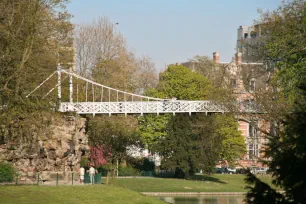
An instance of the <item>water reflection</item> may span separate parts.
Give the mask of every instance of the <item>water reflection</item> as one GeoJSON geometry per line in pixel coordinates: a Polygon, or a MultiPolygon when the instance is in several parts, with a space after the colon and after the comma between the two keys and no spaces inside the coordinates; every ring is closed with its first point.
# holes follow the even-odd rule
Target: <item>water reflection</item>
{"type": "Polygon", "coordinates": [[[241,204],[245,203],[243,201],[244,197],[242,196],[201,196],[197,197],[160,197],[160,199],[168,203],[175,204],[241,204]]]}

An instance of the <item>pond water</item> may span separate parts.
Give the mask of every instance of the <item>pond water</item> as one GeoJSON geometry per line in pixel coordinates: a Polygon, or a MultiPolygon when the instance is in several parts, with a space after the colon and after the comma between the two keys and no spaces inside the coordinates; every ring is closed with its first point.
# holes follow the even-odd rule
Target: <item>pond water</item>
{"type": "Polygon", "coordinates": [[[170,197],[166,196],[168,197],[159,197],[159,199],[164,201],[168,203],[175,204],[243,204],[244,197],[242,196],[192,196],[178,197],[180,196],[174,197],[170,197]]]}

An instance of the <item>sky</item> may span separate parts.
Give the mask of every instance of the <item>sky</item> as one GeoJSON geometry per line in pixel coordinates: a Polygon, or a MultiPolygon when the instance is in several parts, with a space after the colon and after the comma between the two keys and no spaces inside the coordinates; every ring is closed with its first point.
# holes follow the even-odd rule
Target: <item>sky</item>
{"type": "Polygon", "coordinates": [[[235,54],[235,48],[237,37],[237,30],[240,25],[252,25],[255,19],[259,16],[257,10],[260,8],[264,10],[275,10],[282,0],[71,0],[67,6],[68,12],[73,15],[72,22],[78,25],[91,22],[99,17],[106,16],[114,23],[119,23],[116,29],[122,33],[126,40],[129,50],[133,52],[138,56],[149,56],[155,64],[156,68],[160,71],[164,70],[166,64],[178,63],[187,61],[197,55],[212,57],[213,52],[220,52],[220,62],[229,62],[235,54]]]}

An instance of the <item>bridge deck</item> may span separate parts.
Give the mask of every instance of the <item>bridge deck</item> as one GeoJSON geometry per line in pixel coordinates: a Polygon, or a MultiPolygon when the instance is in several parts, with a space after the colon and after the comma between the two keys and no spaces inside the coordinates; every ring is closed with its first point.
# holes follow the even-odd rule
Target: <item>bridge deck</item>
{"type": "Polygon", "coordinates": [[[220,112],[221,113],[226,111],[225,108],[210,101],[135,101],[131,102],[81,102],[77,103],[61,102],[59,112],[75,112],[79,114],[142,114],[153,113],[157,114],[162,113],[193,113],[197,112],[212,113],[220,112]]]}

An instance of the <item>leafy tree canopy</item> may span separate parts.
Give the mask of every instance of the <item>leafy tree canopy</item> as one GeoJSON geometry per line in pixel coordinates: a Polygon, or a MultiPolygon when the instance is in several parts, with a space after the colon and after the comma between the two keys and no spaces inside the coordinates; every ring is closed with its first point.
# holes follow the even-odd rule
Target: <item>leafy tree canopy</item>
{"type": "Polygon", "coordinates": [[[177,170],[177,173],[182,173],[181,176],[187,177],[192,174],[201,169],[206,173],[212,173],[215,166],[220,160],[226,160],[231,163],[232,163],[246,152],[244,139],[241,135],[240,131],[238,131],[237,123],[233,117],[229,115],[215,115],[207,116],[198,114],[191,117],[182,114],[171,117],[167,126],[167,136],[160,139],[154,146],[153,150],[160,153],[164,158],[162,165],[166,168],[177,170]]]}
{"type": "Polygon", "coordinates": [[[138,146],[140,141],[136,133],[137,124],[137,120],[133,117],[115,116],[109,117],[104,116],[100,117],[91,118],[88,123],[88,134],[91,147],[100,147],[95,149],[96,151],[101,150],[101,153],[107,161],[113,162],[117,160],[121,160],[124,159],[128,152],[128,148],[134,145],[138,146]]]}
{"type": "MultiPolygon", "coordinates": [[[[226,160],[232,163],[245,152],[245,145],[244,140],[239,131],[237,121],[231,116],[219,115],[211,116],[203,116],[199,115],[190,117],[186,115],[180,115],[174,116],[165,114],[160,116],[152,115],[146,115],[139,118],[139,130],[141,137],[145,144],[156,153],[161,153],[165,159],[162,165],[166,168],[177,169],[186,176],[194,173],[197,169],[201,169],[210,174],[213,168],[219,160],[226,160]]],[[[160,75],[160,80],[156,89],[149,89],[146,93],[151,96],[163,98],[167,97],[170,98],[174,97],[184,100],[199,100],[208,99],[212,94],[215,89],[206,77],[183,66],[169,66],[167,70],[160,75]]]]}
{"type": "MultiPolygon", "coordinates": [[[[65,9],[66,0],[13,0],[2,0],[0,3],[0,105],[0,123],[3,130],[0,134],[0,138],[1,142],[7,142],[17,135],[21,138],[26,137],[33,138],[31,126],[42,129],[43,124],[37,124],[41,117],[51,110],[49,100],[41,100],[42,96],[48,92],[54,86],[47,83],[36,92],[30,100],[24,97],[53,72],[56,70],[58,62],[67,68],[73,60],[72,37],[72,31],[73,27],[70,21],[71,16],[65,9]],[[18,126],[18,131],[13,127],[18,126]]],[[[52,78],[49,82],[55,82],[56,78],[52,78]]],[[[50,97],[55,99],[56,95],[51,94],[50,97]]]]}
{"type": "Polygon", "coordinates": [[[140,133],[143,143],[146,144],[149,149],[151,149],[152,145],[154,145],[161,137],[165,137],[167,135],[166,128],[168,121],[171,116],[167,114],[168,115],[162,115],[158,116],[151,114],[150,115],[140,116],[138,119],[139,126],[138,131],[140,133]]]}
{"type": "Polygon", "coordinates": [[[303,70],[305,69],[306,63],[305,59],[306,55],[306,40],[305,36],[306,30],[305,31],[306,23],[305,7],[306,2],[303,0],[294,0],[287,3],[283,3],[278,9],[270,12],[260,12],[262,17],[255,22],[260,25],[262,40],[261,44],[263,45],[263,58],[266,60],[278,71],[275,80],[276,86],[285,93],[289,101],[294,102],[295,99],[299,97],[298,87],[301,82],[306,80],[303,70]]]}
{"type": "Polygon", "coordinates": [[[170,65],[166,71],[160,74],[160,80],[156,89],[160,96],[165,96],[162,98],[170,98],[175,97],[179,100],[203,100],[208,99],[210,94],[213,89],[211,82],[204,76],[198,73],[193,72],[189,69],[181,65],[176,66],[170,65]]]}
{"type": "Polygon", "coordinates": [[[305,175],[306,167],[306,158],[305,153],[306,145],[306,141],[305,137],[306,133],[306,99],[306,87],[305,80],[306,76],[305,65],[306,49],[305,51],[306,39],[305,37],[306,33],[306,2],[302,0],[295,0],[283,4],[276,10],[271,12],[263,13],[260,22],[262,22],[264,34],[266,35],[265,42],[266,51],[264,56],[275,62],[278,69],[279,70],[275,78],[277,87],[279,91],[286,95],[287,100],[293,104],[293,107],[289,114],[285,113],[286,117],[276,121],[280,124],[275,134],[270,134],[268,138],[269,140],[265,154],[271,160],[266,162],[273,177],[273,183],[282,188],[285,192],[280,194],[254,176],[249,174],[247,178],[248,183],[255,186],[249,186],[249,191],[247,194],[247,203],[305,203],[306,197],[306,179],[305,175]]]}
{"type": "MultiPolygon", "coordinates": [[[[213,89],[211,84],[209,80],[201,74],[193,72],[189,69],[181,65],[176,66],[172,65],[164,72],[160,74],[160,79],[156,89],[152,88],[147,90],[145,94],[153,97],[162,98],[169,98],[175,97],[180,100],[196,100],[207,99],[213,89]]],[[[146,145],[150,148],[154,144],[156,143],[159,138],[167,135],[166,128],[168,121],[171,116],[167,114],[158,116],[154,115],[146,115],[142,117],[139,117],[139,130],[141,137],[146,145]]]]}
{"type": "MultiPolygon", "coordinates": [[[[30,0],[26,1],[20,0],[12,1],[8,0],[0,1],[0,68],[0,105],[9,105],[24,100],[25,96],[45,78],[57,69],[57,63],[61,63],[64,67],[73,61],[72,36],[72,31],[73,27],[70,21],[70,16],[65,9],[66,0],[30,0]]],[[[50,89],[50,86],[45,89],[50,89]]]]}

